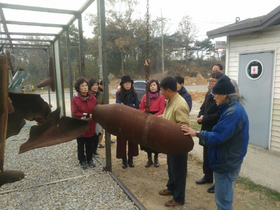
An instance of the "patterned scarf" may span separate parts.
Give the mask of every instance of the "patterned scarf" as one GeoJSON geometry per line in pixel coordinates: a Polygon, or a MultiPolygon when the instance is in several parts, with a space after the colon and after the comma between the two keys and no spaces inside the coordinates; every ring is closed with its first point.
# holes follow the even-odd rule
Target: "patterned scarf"
{"type": "Polygon", "coordinates": [[[148,93],[149,105],[153,104],[152,103],[152,99],[156,100],[159,96],[160,95],[159,91],[155,92],[150,92],[148,93]]]}

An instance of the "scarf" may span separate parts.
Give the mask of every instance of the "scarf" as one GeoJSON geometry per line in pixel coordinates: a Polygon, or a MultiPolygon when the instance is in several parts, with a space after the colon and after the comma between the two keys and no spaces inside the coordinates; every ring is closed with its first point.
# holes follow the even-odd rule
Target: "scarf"
{"type": "Polygon", "coordinates": [[[132,88],[128,90],[124,90],[123,94],[124,93],[123,99],[122,97],[121,101],[126,105],[128,105],[131,94],[133,94],[133,92],[132,88]]]}
{"type": "Polygon", "coordinates": [[[83,96],[85,95],[79,94],[86,100],[88,97],[89,99],[89,94],[87,92],[87,95],[83,96]]]}
{"type": "Polygon", "coordinates": [[[149,105],[153,104],[152,103],[152,99],[156,100],[159,96],[160,95],[159,91],[155,92],[150,92],[148,93],[149,105]]]}

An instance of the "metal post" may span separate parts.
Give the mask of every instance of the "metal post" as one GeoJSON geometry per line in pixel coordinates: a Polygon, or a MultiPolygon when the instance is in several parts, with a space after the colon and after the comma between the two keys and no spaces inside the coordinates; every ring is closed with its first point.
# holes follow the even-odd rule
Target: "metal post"
{"type": "Polygon", "coordinates": [[[70,48],[69,30],[69,26],[66,31],[66,41],[67,53],[68,67],[69,77],[69,81],[70,97],[70,103],[71,103],[73,96],[73,83],[72,85],[73,79],[73,74],[71,64],[70,48]]]}
{"type": "Polygon", "coordinates": [[[60,38],[58,37],[56,41],[54,43],[54,55],[55,79],[56,91],[57,107],[61,107],[61,111],[63,111],[59,114],[62,116],[66,116],[65,107],[64,89],[63,74],[61,63],[61,57],[60,42],[60,38]]]}
{"type": "MultiPolygon", "coordinates": [[[[49,67],[48,62],[49,64],[48,59],[49,61],[48,54],[48,50],[45,50],[46,54],[46,62],[47,74],[48,77],[49,73],[49,67]]],[[[52,107],[51,102],[50,85],[49,87],[48,85],[48,93],[49,105],[50,109],[52,107]]]]}
{"type": "Polygon", "coordinates": [[[99,79],[103,80],[103,66],[102,53],[102,49],[101,32],[101,26],[100,9],[100,5],[99,0],[98,1],[97,9],[98,21],[99,19],[98,24],[98,43],[99,59],[98,61],[99,65],[99,79]]]}
{"type": "Polygon", "coordinates": [[[84,57],[84,53],[83,36],[82,21],[82,17],[80,13],[77,18],[78,19],[78,23],[79,37],[79,46],[80,58],[80,62],[81,68],[80,73],[84,78],[85,76],[85,68],[84,57]]]}
{"type": "Polygon", "coordinates": [[[163,33],[163,23],[162,10],[161,12],[161,31],[162,45],[162,56],[161,54],[162,58],[162,78],[164,78],[164,48],[163,33]]]}
{"type": "MultiPolygon", "coordinates": [[[[107,61],[106,49],[105,30],[105,5],[104,0],[98,0],[97,3],[98,3],[99,11],[99,15],[101,28],[100,35],[102,46],[102,51],[103,71],[104,91],[105,97],[105,103],[108,104],[109,104],[108,78],[107,61]]],[[[105,131],[106,151],[106,165],[104,169],[104,170],[112,172],[111,153],[111,143],[110,134],[106,131],[105,131]]]]}
{"type": "Polygon", "coordinates": [[[8,117],[8,68],[7,59],[5,55],[3,54],[4,55],[0,55],[0,86],[1,84],[0,93],[0,174],[3,172],[4,168],[4,162],[5,146],[6,136],[8,117]]]}

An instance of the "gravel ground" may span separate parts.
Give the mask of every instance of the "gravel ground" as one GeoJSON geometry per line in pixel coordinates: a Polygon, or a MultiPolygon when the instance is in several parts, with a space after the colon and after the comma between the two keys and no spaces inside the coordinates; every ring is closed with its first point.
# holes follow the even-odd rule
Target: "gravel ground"
{"type": "Polygon", "coordinates": [[[65,143],[49,147],[32,150],[22,154],[18,154],[20,145],[25,142],[28,138],[30,128],[30,124],[25,126],[17,136],[13,136],[6,140],[6,144],[4,164],[4,170],[20,170],[24,172],[25,178],[18,182],[3,185],[0,189],[0,209],[55,209],[123,209],[138,209],[125,193],[113,179],[108,172],[103,172],[103,168],[98,161],[94,160],[96,167],[83,170],[80,166],[77,159],[76,142],[75,140],[65,143]]]}

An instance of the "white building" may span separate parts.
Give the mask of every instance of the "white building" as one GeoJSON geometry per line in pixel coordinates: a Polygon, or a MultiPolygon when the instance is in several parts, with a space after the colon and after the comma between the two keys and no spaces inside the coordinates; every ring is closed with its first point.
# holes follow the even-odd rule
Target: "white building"
{"type": "Polygon", "coordinates": [[[207,32],[208,38],[227,37],[226,46],[226,58],[225,73],[231,78],[237,81],[241,93],[244,97],[245,108],[249,117],[250,123],[250,143],[261,147],[280,152],[280,5],[278,7],[266,15],[248,19],[207,32]]]}

